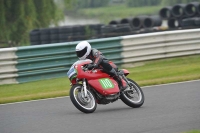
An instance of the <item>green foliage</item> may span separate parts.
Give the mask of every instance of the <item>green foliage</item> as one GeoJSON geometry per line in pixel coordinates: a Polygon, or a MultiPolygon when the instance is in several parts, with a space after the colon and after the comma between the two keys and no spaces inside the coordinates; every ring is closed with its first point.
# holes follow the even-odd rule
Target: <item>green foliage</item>
{"type": "Polygon", "coordinates": [[[6,21],[6,16],[5,18],[6,14],[5,8],[4,4],[4,1],[0,0],[0,28],[1,26],[0,35],[0,44],[2,40],[3,37],[5,39],[3,40],[8,40],[8,31],[6,31],[6,25],[5,27],[6,21]]]}
{"type": "MultiPolygon", "coordinates": [[[[53,0],[0,0],[0,28],[1,26],[0,35],[0,44],[2,43],[6,44],[11,47],[12,46],[18,46],[22,44],[27,44],[29,40],[29,34],[30,30],[38,28],[42,28],[47,27],[52,24],[55,24],[64,17],[64,14],[59,10],[55,1],[53,0]]],[[[65,2],[70,2],[70,0],[65,0],[65,2]]]]}
{"type": "Polygon", "coordinates": [[[200,130],[191,130],[193,131],[184,132],[187,133],[200,133],[200,130]]]}

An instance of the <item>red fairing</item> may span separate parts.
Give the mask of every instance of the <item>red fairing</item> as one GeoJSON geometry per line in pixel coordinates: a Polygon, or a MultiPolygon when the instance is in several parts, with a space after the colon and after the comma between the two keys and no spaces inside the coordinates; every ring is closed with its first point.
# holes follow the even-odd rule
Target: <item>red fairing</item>
{"type": "Polygon", "coordinates": [[[73,85],[76,84],[76,79],[72,79],[74,80],[71,80],[71,82],[73,85]]]}
{"type": "Polygon", "coordinates": [[[123,71],[125,76],[127,76],[129,73],[129,71],[125,69],[122,69],[122,71],[123,71]]]}
{"type": "Polygon", "coordinates": [[[102,85],[100,80],[106,80],[104,79],[106,78],[102,79],[89,80],[88,83],[100,93],[100,94],[105,95],[115,94],[119,92],[119,88],[117,82],[114,80],[110,78],[108,79],[112,82],[113,86],[111,84],[111,87],[106,88],[103,86],[102,85]]]}
{"type": "Polygon", "coordinates": [[[81,79],[84,78],[89,79],[87,80],[93,79],[97,79],[101,78],[110,77],[108,74],[104,73],[102,73],[102,71],[97,69],[93,71],[83,71],[81,67],[83,65],[81,64],[77,65],[75,67],[77,70],[78,71],[77,78],[81,79]]]}
{"type": "Polygon", "coordinates": [[[88,80],[88,83],[100,93],[100,94],[105,95],[115,94],[119,92],[120,91],[118,86],[117,82],[113,79],[107,74],[98,69],[96,69],[92,71],[83,71],[81,67],[82,66],[85,64],[85,63],[83,64],[79,64],[74,67],[77,69],[77,78],[80,79],[84,78],[88,80]]]}

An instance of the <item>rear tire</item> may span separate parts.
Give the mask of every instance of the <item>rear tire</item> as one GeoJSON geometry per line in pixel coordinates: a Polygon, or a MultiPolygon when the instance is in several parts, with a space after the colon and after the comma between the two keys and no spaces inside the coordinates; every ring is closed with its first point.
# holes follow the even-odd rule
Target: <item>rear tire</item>
{"type": "Polygon", "coordinates": [[[89,90],[87,90],[87,98],[82,97],[82,93],[81,92],[82,86],[81,84],[77,84],[77,85],[72,86],[70,90],[70,98],[75,107],[79,110],[85,113],[92,113],[96,110],[97,104],[93,93],[89,90]]]}
{"type": "Polygon", "coordinates": [[[126,91],[122,92],[120,97],[123,102],[127,105],[133,108],[137,108],[142,106],[144,102],[144,95],[142,90],[137,83],[130,79],[128,79],[129,83],[131,84],[132,88],[130,91],[126,91]],[[136,94],[138,98],[136,98],[135,94],[136,94]]]}

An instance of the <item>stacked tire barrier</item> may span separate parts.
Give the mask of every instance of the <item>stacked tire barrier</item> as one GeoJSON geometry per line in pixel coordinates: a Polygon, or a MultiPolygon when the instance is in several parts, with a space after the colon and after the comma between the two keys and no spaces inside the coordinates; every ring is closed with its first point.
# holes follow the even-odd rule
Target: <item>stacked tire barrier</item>
{"type": "Polygon", "coordinates": [[[113,20],[109,22],[109,25],[102,27],[102,36],[104,37],[119,36],[128,35],[137,34],[153,32],[157,31],[155,27],[157,27],[161,26],[162,22],[162,18],[158,15],[146,16],[148,15],[141,15],[143,16],[139,16],[132,18],[124,18],[120,20],[113,20]]]}
{"type": "Polygon", "coordinates": [[[122,25],[126,24],[129,25],[132,31],[136,31],[142,29],[148,29],[156,27],[161,26],[162,22],[162,18],[158,15],[146,16],[148,15],[141,15],[143,16],[139,16],[132,18],[124,18],[119,21],[117,21],[113,20],[109,22],[109,25],[122,25]]]}
{"type": "Polygon", "coordinates": [[[104,26],[101,27],[102,37],[106,38],[109,37],[121,36],[126,35],[132,34],[132,29],[130,25],[126,24],[117,24],[113,25],[114,24],[110,25],[104,26]]]}
{"type": "Polygon", "coordinates": [[[83,40],[96,37],[96,38],[100,38],[101,36],[101,28],[102,24],[95,24],[91,25],[81,25],[67,26],[50,28],[36,29],[32,30],[30,33],[30,39],[31,45],[47,44],[54,43],[58,43],[76,41],[83,40]]]}
{"type": "Polygon", "coordinates": [[[54,43],[58,43],[76,41],[91,39],[101,38],[114,37],[120,36],[137,34],[155,32],[159,32],[165,30],[174,30],[181,29],[196,28],[200,28],[200,2],[192,2],[187,4],[177,4],[173,6],[167,6],[162,8],[157,15],[142,15],[131,18],[123,18],[120,20],[111,20],[108,25],[101,24],[87,25],[80,25],[68,26],[49,28],[32,30],[30,33],[30,39],[31,45],[47,44],[54,43]],[[166,21],[166,27],[162,25],[166,21]]]}
{"type": "Polygon", "coordinates": [[[198,2],[190,2],[192,3],[184,4],[177,4],[173,6],[168,6],[161,9],[159,13],[162,18],[168,21],[168,26],[170,29],[182,27],[180,28],[196,28],[200,27],[200,3],[198,2]]]}
{"type": "Polygon", "coordinates": [[[158,15],[153,15],[149,16],[147,15],[143,15],[137,16],[133,18],[123,18],[120,20],[111,20],[109,23],[110,30],[113,26],[113,34],[116,33],[114,29],[117,28],[114,26],[118,25],[116,26],[127,24],[130,26],[131,30],[127,35],[130,34],[136,34],[145,33],[162,31],[167,29],[170,30],[175,30],[179,28],[183,29],[188,28],[196,28],[200,27],[200,3],[198,2],[190,2],[192,3],[182,4],[177,4],[173,6],[168,6],[164,7],[160,10],[158,15]],[[163,26],[163,22],[166,22],[167,20],[167,27],[165,26],[163,26]]]}

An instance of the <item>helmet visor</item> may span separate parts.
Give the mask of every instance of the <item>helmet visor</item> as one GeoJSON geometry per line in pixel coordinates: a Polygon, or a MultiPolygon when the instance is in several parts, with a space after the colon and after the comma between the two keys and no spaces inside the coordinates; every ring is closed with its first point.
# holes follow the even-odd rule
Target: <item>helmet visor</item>
{"type": "Polygon", "coordinates": [[[87,47],[85,47],[85,48],[79,51],[76,51],[77,57],[81,58],[82,57],[86,54],[87,50],[87,47]]]}

